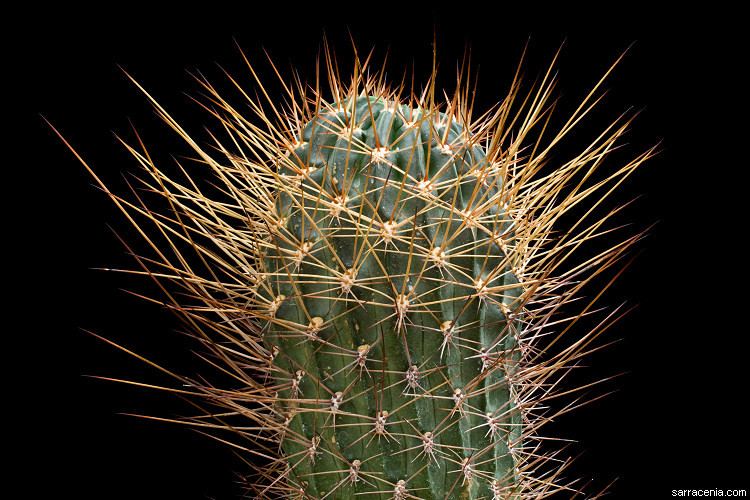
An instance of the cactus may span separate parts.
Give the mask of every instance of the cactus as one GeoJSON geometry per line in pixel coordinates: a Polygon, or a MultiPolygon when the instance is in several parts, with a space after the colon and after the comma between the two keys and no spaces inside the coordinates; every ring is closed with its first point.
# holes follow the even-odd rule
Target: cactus
{"type": "Polygon", "coordinates": [[[319,110],[303,127],[300,141],[279,168],[280,187],[273,214],[278,220],[265,247],[258,293],[260,311],[268,310],[260,325],[266,348],[279,349],[274,361],[274,381],[279,388],[278,407],[289,422],[281,443],[296,487],[304,484],[306,493],[320,499],[335,490],[338,498],[352,498],[355,493],[378,492],[434,498],[491,498],[493,490],[512,491],[517,483],[515,452],[522,447],[520,410],[513,400],[513,378],[518,372],[520,348],[517,338],[523,327],[518,255],[514,253],[514,220],[504,207],[500,159],[488,157],[453,115],[399,104],[382,96],[348,97],[319,110]]]}
{"type": "Polygon", "coordinates": [[[505,101],[477,119],[471,106],[468,68],[461,68],[454,98],[437,102],[435,69],[423,93],[389,87],[356,56],[351,80],[343,80],[330,52],[325,52],[331,95],[296,81],[284,85],[291,103],[284,110],[274,102],[248,98],[254,117],[244,117],[205,80],[199,80],[211,97],[211,112],[223,127],[227,138],[214,137],[217,154],[202,147],[149,95],[158,112],[215,175],[211,194],[188,174],[183,181],[157,167],[145,149],[124,144],[148,174],[141,181],[169,204],[162,212],[105,190],[152,246],[156,258],[137,257],[143,270],[167,290],[167,304],[179,313],[215,358],[211,361],[237,383],[222,388],[174,374],[184,384],[171,390],[205,400],[216,408],[195,419],[199,426],[241,438],[234,445],[247,453],[257,468],[246,484],[255,498],[538,499],[571,487],[558,481],[567,462],[555,466],[555,451],[542,446],[538,429],[557,414],[544,411],[568,368],[591,348],[591,343],[615,318],[614,314],[561,349],[551,349],[600,296],[572,315],[568,305],[586,283],[618,262],[640,234],[576,261],[580,246],[608,232],[606,222],[617,208],[587,223],[585,218],[559,231],[561,216],[596,194],[594,207],[655,151],[650,149],[597,181],[591,180],[633,118],[615,120],[587,149],[557,168],[547,166],[552,149],[591,108],[601,80],[559,132],[545,139],[553,80],[548,72],[520,105],[516,102],[520,83],[516,78],[505,101]]]}

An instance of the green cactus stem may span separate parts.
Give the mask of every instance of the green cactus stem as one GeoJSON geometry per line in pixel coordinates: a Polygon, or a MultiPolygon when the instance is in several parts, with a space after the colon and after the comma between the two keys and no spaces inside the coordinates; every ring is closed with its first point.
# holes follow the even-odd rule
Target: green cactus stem
{"type": "Polygon", "coordinates": [[[290,481],[317,499],[335,490],[337,499],[376,492],[397,496],[396,491],[426,499],[491,498],[494,491],[514,491],[518,486],[516,450],[521,448],[521,411],[514,402],[513,376],[518,370],[520,356],[517,338],[522,328],[521,286],[514,273],[520,263],[513,244],[513,219],[502,207],[502,165],[490,158],[454,117],[403,105],[373,96],[339,101],[310,119],[279,173],[281,184],[275,205],[277,222],[264,259],[265,280],[258,290],[266,300],[269,319],[263,328],[267,348],[279,350],[273,361],[279,392],[277,406],[289,424],[281,444],[291,466],[290,481]]]}

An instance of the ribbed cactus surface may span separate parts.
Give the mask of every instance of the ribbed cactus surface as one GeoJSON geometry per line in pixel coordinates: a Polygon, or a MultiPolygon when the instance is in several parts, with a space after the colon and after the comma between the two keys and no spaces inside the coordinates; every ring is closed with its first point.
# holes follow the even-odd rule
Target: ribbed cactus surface
{"type": "Polygon", "coordinates": [[[281,444],[289,466],[287,481],[313,498],[347,499],[356,497],[441,499],[448,498],[506,498],[517,486],[516,452],[521,446],[521,415],[515,403],[513,379],[520,359],[518,336],[522,328],[521,286],[514,273],[514,221],[503,207],[501,166],[486,155],[483,145],[474,142],[456,116],[399,104],[381,98],[360,96],[339,101],[321,110],[304,125],[301,136],[279,168],[279,187],[263,260],[261,283],[263,338],[273,357],[273,378],[279,393],[274,403],[286,425],[281,444]]]}

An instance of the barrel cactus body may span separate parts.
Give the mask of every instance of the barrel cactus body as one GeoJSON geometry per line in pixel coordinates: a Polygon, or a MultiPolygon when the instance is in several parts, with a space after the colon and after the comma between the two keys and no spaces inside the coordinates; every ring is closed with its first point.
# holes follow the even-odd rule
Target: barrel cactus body
{"type": "Polygon", "coordinates": [[[603,176],[598,171],[633,119],[619,118],[574,158],[551,165],[554,148],[592,108],[600,81],[558,132],[550,132],[551,70],[517,103],[520,81],[513,79],[508,95],[493,110],[473,118],[467,67],[459,72],[455,98],[438,103],[435,70],[421,95],[391,89],[355,55],[352,80],[344,82],[330,52],[326,52],[330,97],[318,87],[284,83],[289,106],[282,108],[260,85],[265,101],[248,98],[253,117],[245,117],[204,80],[212,112],[226,136],[212,135],[212,148],[202,147],[149,95],[161,118],[184,139],[201,168],[208,168],[216,178],[201,184],[183,164],[173,174],[158,167],[143,146],[126,146],[146,172],[141,180],[156,202],[143,195],[132,202],[109,191],[88,165],[84,165],[136,227],[154,254],[139,259],[138,274],[149,274],[167,292],[165,301],[212,354],[209,364],[232,382],[227,386],[172,373],[179,382],[172,390],[181,396],[191,395],[212,409],[191,419],[203,430],[211,430],[246,454],[254,469],[245,482],[251,498],[327,499],[541,499],[563,490],[576,494],[572,481],[560,479],[567,462],[539,436],[542,425],[579,403],[560,406],[557,399],[575,391],[558,389],[561,380],[616,317],[608,317],[592,329],[569,338],[576,322],[591,311],[601,292],[571,311],[583,286],[620,261],[639,234],[578,257],[588,241],[613,232],[605,226],[613,213],[593,210],[628,176],[655,152],[651,149],[603,176]],[[564,215],[592,200],[571,225],[559,227],[564,215]]]}
{"type": "Polygon", "coordinates": [[[268,348],[274,352],[275,381],[279,388],[276,406],[288,425],[281,444],[290,466],[289,482],[313,497],[353,498],[357,495],[380,492],[383,498],[485,498],[517,488],[515,449],[521,448],[521,416],[513,401],[513,379],[520,358],[517,338],[522,328],[521,288],[513,270],[517,260],[512,252],[513,219],[503,208],[501,168],[452,116],[403,105],[377,97],[357,97],[324,108],[304,126],[301,137],[279,169],[281,184],[275,203],[277,220],[264,256],[265,280],[258,289],[269,310],[262,334],[268,348]]]}

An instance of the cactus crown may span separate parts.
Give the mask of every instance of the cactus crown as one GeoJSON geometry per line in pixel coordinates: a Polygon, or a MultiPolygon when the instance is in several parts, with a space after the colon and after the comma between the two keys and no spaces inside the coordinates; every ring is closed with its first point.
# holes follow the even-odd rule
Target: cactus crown
{"type": "Polygon", "coordinates": [[[603,233],[608,215],[555,232],[560,217],[587,198],[600,200],[654,152],[649,150],[595,183],[587,182],[633,119],[616,119],[588,148],[556,169],[544,169],[553,148],[588,111],[601,81],[559,132],[545,138],[553,80],[549,71],[518,105],[519,80],[514,78],[507,97],[490,112],[474,117],[467,68],[461,67],[454,97],[437,103],[434,72],[422,93],[390,88],[356,56],[351,79],[346,81],[326,49],[330,96],[297,80],[284,85],[290,103],[284,110],[272,101],[248,100],[255,117],[244,117],[205,80],[199,80],[211,96],[211,112],[223,126],[227,138],[215,137],[215,152],[201,146],[152,98],[156,110],[215,174],[220,195],[208,196],[189,178],[179,180],[157,168],[145,149],[125,145],[145,170],[144,184],[170,203],[163,214],[106,191],[144,235],[149,234],[137,217],[145,218],[163,238],[163,244],[147,237],[158,258],[137,258],[155,280],[182,288],[184,300],[170,292],[168,305],[179,312],[236,383],[232,389],[190,383],[193,395],[219,408],[197,419],[200,425],[238,437],[235,445],[262,464],[246,483],[254,497],[345,498],[542,498],[561,488],[556,479],[565,465],[553,466],[555,452],[541,447],[539,428],[557,414],[545,408],[565,370],[582,355],[609,321],[558,349],[551,349],[581,314],[559,317],[587,280],[618,262],[638,235],[576,261],[578,247],[603,233]],[[541,339],[552,332],[554,337],[540,348],[541,339]]]}

